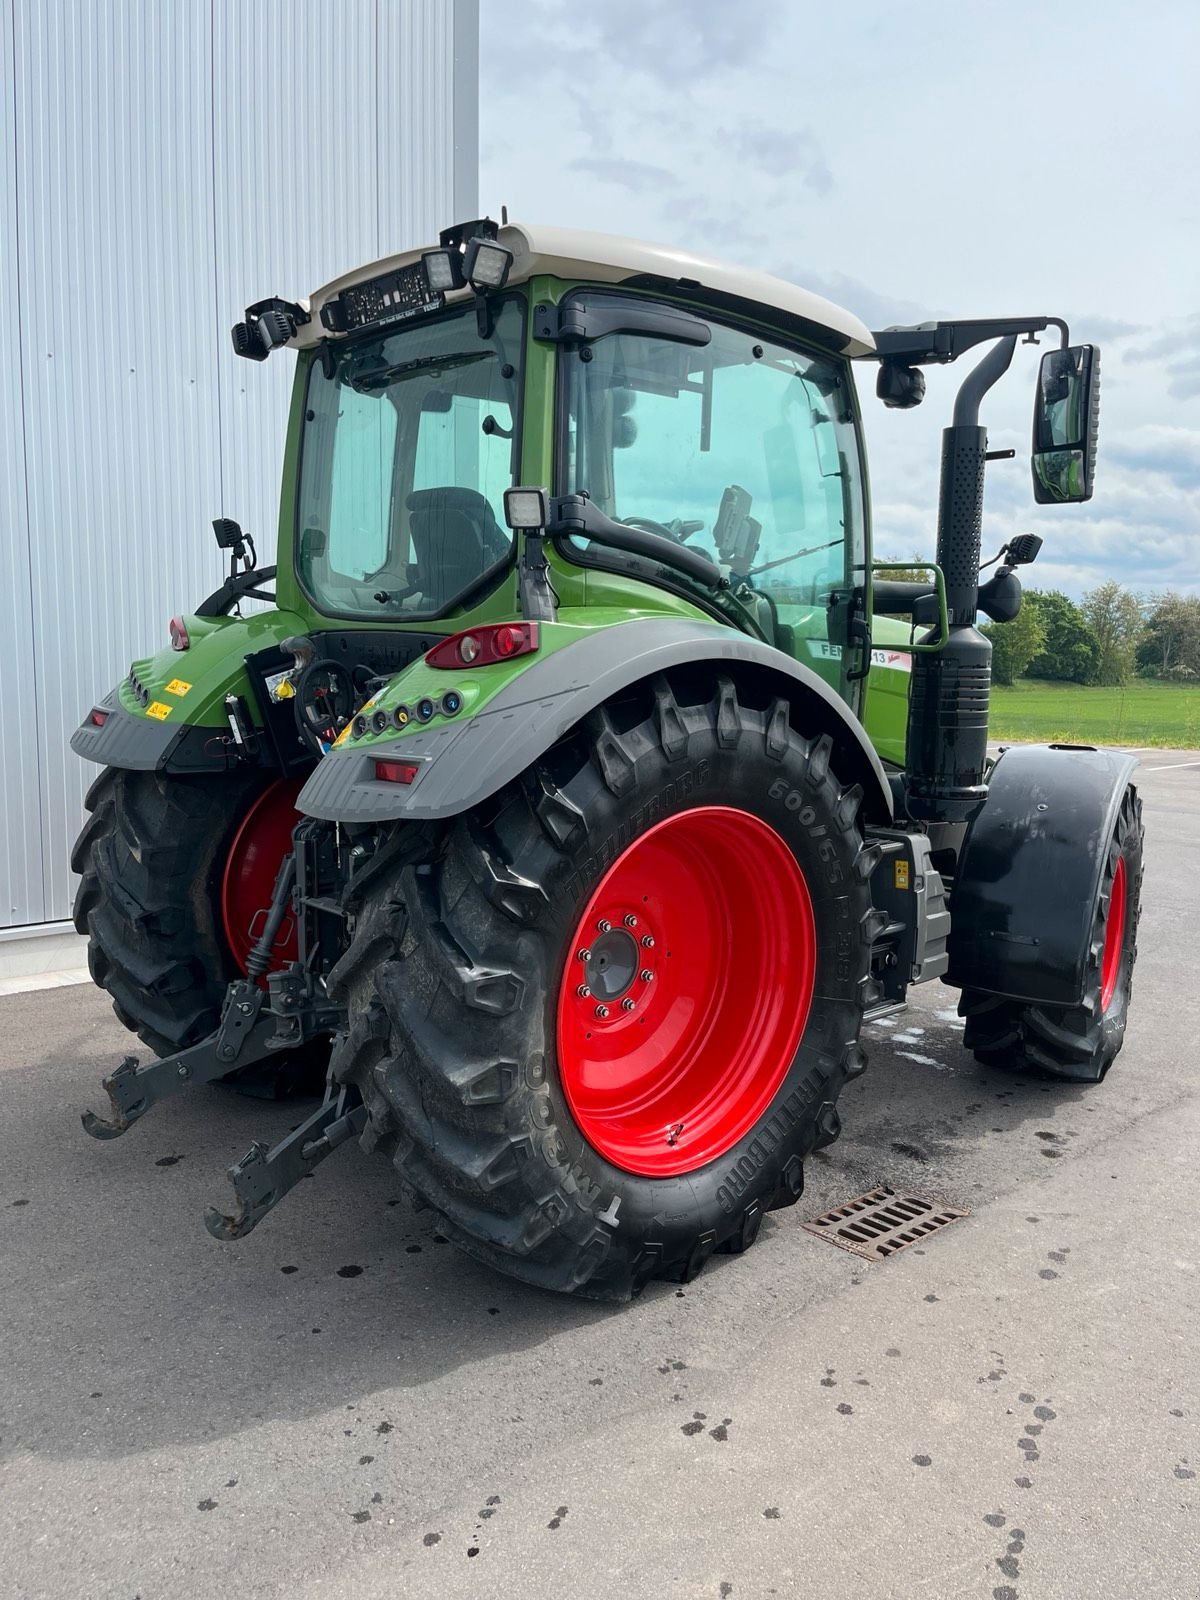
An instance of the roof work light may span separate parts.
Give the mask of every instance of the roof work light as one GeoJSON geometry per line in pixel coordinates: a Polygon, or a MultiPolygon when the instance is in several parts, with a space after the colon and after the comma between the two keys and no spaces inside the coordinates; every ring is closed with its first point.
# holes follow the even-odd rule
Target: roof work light
{"type": "Polygon", "coordinates": [[[462,286],[462,281],[458,276],[455,257],[448,248],[424,253],[422,259],[426,277],[430,290],[434,292],[446,292],[462,286]]]}
{"type": "Polygon", "coordinates": [[[476,293],[485,293],[503,288],[511,268],[513,257],[512,251],[496,242],[477,235],[467,243],[463,266],[464,277],[476,293]]]}

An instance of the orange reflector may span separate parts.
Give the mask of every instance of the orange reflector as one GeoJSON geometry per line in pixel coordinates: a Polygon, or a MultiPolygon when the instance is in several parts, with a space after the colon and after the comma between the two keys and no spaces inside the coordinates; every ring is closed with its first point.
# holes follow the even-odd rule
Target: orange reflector
{"type": "Polygon", "coordinates": [[[413,783],[420,770],[421,763],[390,760],[376,760],[374,764],[375,778],[379,781],[386,781],[408,785],[413,783]]]}

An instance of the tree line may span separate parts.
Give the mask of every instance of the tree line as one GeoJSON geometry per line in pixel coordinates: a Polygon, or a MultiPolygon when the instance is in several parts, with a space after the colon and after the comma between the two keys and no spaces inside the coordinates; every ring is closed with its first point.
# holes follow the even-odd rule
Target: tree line
{"type": "MultiPolygon", "coordinates": [[[[1019,678],[1118,686],[1137,676],[1172,682],[1200,682],[1200,597],[1169,591],[1140,595],[1111,580],[1086,593],[1078,603],[1059,590],[1026,589],[1018,617],[1007,624],[986,623],[981,630],[993,643],[993,680],[1009,686],[1019,678]]],[[[925,579],[930,571],[915,560],[911,568],[885,574],[889,578],[925,579]]]]}
{"type": "Polygon", "coordinates": [[[1020,677],[1094,685],[1120,686],[1136,675],[1168,681],[1200,681],[1200,598],[1171,591],[1142,596],[1111,580],[1086,593],[1078,604],[1060,591],[1026,590],[1020,614],[1010,623],[985,625],[982,630],[993,643],[993,677],[999,684],[1011,684],[1020,677]]]}

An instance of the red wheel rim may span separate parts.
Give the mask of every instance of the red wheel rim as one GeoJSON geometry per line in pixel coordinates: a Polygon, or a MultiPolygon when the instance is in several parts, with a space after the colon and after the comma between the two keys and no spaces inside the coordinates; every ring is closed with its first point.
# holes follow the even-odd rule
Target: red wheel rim
{"type": "Polygon", "coordinates": [[[811,901],[803,874],[784,840],[753,814],[726,807],[701,807],[657,823],[627,847],[601,879],[578,923],[562,975],[556,1039],[562,1086],[578,1126],[593,1148],[620,1169],[661,1178],[696,1171],[734,1146],[762,1116],[785,1078],[807,1023],[815,979],[816,941],[811,901]]]}
{"type": "Polygon", "coordinates": [[[1123,960],[1127,914],[1127,881],[1124,857],[1118,857],[1109,902],[1101,967],[1101,1011],[1107,1014],[1115,994],[1123,960]]]}
{"type": "MultiPolygon", "coordinates": [[[[266,922],[279,866],[291,846],[292,830],[301,818],[294,805],[305,778],[276,779],[256,799],[239,826],[229,849],[222,876],[221,905],[225,937],[234,960],[244,976],[248,958],[266,922]]],[[[297,956],[295,920],[288,910],[273,947],[269,970],[277,970],[297,956]]]]}

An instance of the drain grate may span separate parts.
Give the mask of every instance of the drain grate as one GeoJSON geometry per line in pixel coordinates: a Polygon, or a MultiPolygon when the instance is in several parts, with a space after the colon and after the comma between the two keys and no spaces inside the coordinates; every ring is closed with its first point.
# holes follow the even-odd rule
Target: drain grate
{"type": "Polygon", "coordinates": [[[804,1230],[869,1260],[882,1260],[920,1241],[954,1221],[969,1214],[969,1209],[945,1205],[927,1197],[910,1193],[898,1193],[886,1186],[881,1186],[802,1224],[804,1230]]]}

